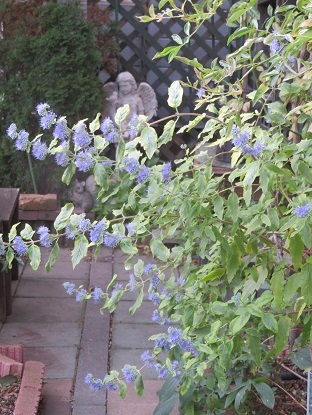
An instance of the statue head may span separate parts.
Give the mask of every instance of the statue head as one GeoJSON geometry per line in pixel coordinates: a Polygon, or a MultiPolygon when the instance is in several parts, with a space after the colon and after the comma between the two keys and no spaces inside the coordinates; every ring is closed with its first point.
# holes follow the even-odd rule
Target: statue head
{"type": "Polygon", "coordinates": [[[119,92],[124,95],[126,95],[130,93],[135,93],[137,90],[137,84],[132,74],[128,72],[121,72],[117,77],[116,81],[118,85],[119,92]]]}

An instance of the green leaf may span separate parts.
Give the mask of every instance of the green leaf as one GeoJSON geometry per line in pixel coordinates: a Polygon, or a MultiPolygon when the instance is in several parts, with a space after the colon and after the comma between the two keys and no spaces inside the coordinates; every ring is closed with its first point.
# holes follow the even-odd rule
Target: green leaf
{"type": "Polygon", "coordinates": [[[150,127],[151,126],[147,126],[142,129],[142,131],[140,137],[140,141],[145,151],[148,158],[151,159],[157,149],[157,134],[154,128],[150,127]]]}
{"type": "Polygon", "coordinates": [[[202,277],[200,281],[203,282],[216,280],[214,279],[221,277],[225,274],[225,269],[223,268],[216,268],[203,277],[202,277]]]}
{"type": "Polygon", "coordinates": [[[298,165],[298,170],[301,175],[308,181],[308,183],[312,184],[312,171],[308,164],[301,160],[298,165]]]}
{"type": "Polygon", "coordinates": [[[240,389],[236,394],[234,403],[234,407],[236,411],[238,411],[241,403],[244,399],[245,398],[247,393],[250,389],[250,381],[248,381],[245,386],[240,389]]]}
{"type": "Polygon", "coordinates": [[[94,175],[94,179],[97,184],[97,185],[102,186],[107,180],[107,173],[105,167],[100,163],[96,163],[93,170],[94,175]]]}
{"type": "Polygon", "coordinates": [[[282,270],[278,270],[273,273],[271,280],[271,287],[274,297],[275,303],[277,308],[280,308],[282,304],[283,297],[284,281],[284,273],[282,270]]]}
{"type": "Polygon", "coordinates": [[[302,257],[304,246],[302,239],[299,233],[294,234],[296,235],[290,237],[289,245],[290,253],[293,265],[296,270],[301,267],[302,263],[302,257]]]}
{"type": "Polygon", "coordinates": [[[84,234],[81,234],[76,237],[74,244],[74,248],[71,255],[72,255],[72,263],[74,269],[84,257],[87,255],[89,243],[87,238],[86,238],[84,234]]]}
{"type": "Polygon", "coordinates": [[[182,102],[183,94],[183,89],[179,81],[174,81],[169,88],[168,93],[169,94],[168,99],[168,105],[172,108],[178,108],[182,102]]]}
{"type": "Polygon", "coordinates": [[[291,275],[286,282],[284,290],[284,300],[286,304],[294,297],[297,292],[298,289],[301,285],[301,273],[297,273],[292,275],[291,275]]]}
{"type": "Polygon", "coordinates": [[[76,170],[76,166],[74,162],[71,162],[66,168],[62,176],[62,182],[66,184],[67,185],[69,185],[74,174],[76,170]]]}
{"type": "Polygon", "coordinates": [[[247,324],[249,320],[251,315],[249,312],[245,311],[240,315],[233,319],[230,323],[230,330],[232,334],[236,334],[238,332],[247,324]]]}
{"type": "Polygon", "coordinates": [[[37,270],[40,264],[41,258],[41,253],[40,248],[36,245],[32,245],[29,247],[28,254],[28,255],[30,259],[30,264],[32,268],[32,269],[37,270]]]}
{"type": "Polygon", "coordinates": [[[71,215],[74,209],[74,205],[71,203],[69,203],[62,207],[61,211],[57,217],[54,222],[54,228],[57,230],[55,231],[59,231],[65,228],[69,221],[71,215]]]}
{"type": "Polygon", "coordinates": [[[144,296],[144,292],[142,288],[139,293],[133,306],[130,307],[129,312],[130,315],[133,315],[135,312],[141,305],[143,301],[144,296]]]}
{"type": "Polygon", "coordinates": [[[162,133],[158,140],[158,145],[159,147],[162,145],[167,143],[172,140],[173,135],[175,130],[176,122],[178,121],[173,120],[169,120],[165,125],[162,133]]]}
{"type": "Polygon", "coordinates": [[[256,332],[255,331],[255,330],[249,332],[247,329],[246,333],[248,344],[252,358],[253,358],[257,366],[261,366],[261,352],[262,348],[260,334],[256,332]]]}
{"type": "Polygon", "coordinates": [[[140,396],[142,396],[144,393],[144,388],[143,379],[141,374],[137,374],[137,375],[135,379],[134,385],[136,393],[140,396]]]}
{"type": "Polygon", "coordinates": [[[278,329],[278,324],[273,314],[267,312],[262,316],[261,320],[265,327],[270,331],[274,333],[277,333],[278,329]]]}
{"type": "Polygon", "coordinates": [[[235,242],[232,242],[230,246],[230,250],[227,254],[226,269],[227,279],[229,283],[233,280],[234,277],[240,266],[240,255],[239,251],[235,242]]]}
{"type": "Polygon", "coordinates": [[[275,399],[274,394],[270,386],[263,382],[256,383],[258,382],[253,382],[253,385],[262,401],[265,406],[271,409],[273,409],[273,408],[275,404],[275,399]]]}
{"type": "Polygon", "coordinates": [[[124,156],[125,152],[125,143],[123,138],[121,137],[117,146],[116,153],[116,160],[120,162],[124,156]]]}
{"type": "Polygon", "coordinates": [[[252,100],[252,104],[254,105],[262,98],[269,88],[269,86],[265,84],[261,84],[257,90],[255,95],[252,100]]]}
{"type": "Polygon", "coordinates": [[[237,194],[234,192],[232,192],[229,197],[228,200],[228,206],[233,222],[236,222],[238,218],[239,203],[239,199],[237,194]]]}
{"type": "Polygon", "coordinates": [[[228,45],[235,39],[243,36],[251,32],[251,28],[245,27],[241,27],[243,28],[239,28],[232,33],[231,37],[230,35],[227,41],[227,45],[228,45]]]}
{"type": "Polygon", "coordinates": [[[7,376],[3,376],[0,380],[0,383],[2,391],[13,384],[18,381],[18,378],[16,376],[12,375],[5,375],[7,376]]]}
{"type": "Polygon", "coordinates": [[[99,112],[96,117],[89,125],[89,129],[92,134],[96,132],[100,127],[100,119],[101,115],[99,112]]]}
{"type": "Polygon", "coordinates": [[[46,271],[49,272],[51,271],[51,269],[55,263],[58,257],[60,249],[59,246],[58,242],[56,242],[53,247],[51,252],[50,253],[48,261],[45,266],[46,271]]]}
{"type": "Polygon", "coordinates": [[[126,396],[127,392],[127,386],[125,382],[121,380],[119,382],[119,395],[123,400],[126,396]]]}
{"type": "Polygon", "coordinates": [[[130,255],[134,255],[138,253],[138,249],[137,248],[131,241],[132,240],[126,239],[122,239],[119,245],[121,250],[125,253],[130,255]]]}
{"type": "Polygon", "coordinates": [[[170,251],[169,250],[163,243],[160,238],[152,238],[150,242],[150,246],[152,254],[156,257],[165,262],[167,261],[170,255],[170,251]]]}
{"type": "Polygon", "coordinates": [[[191,387],[193,383],[192,378],[191,379],[188,375],[186,378],[184,378],[182,383],[180,387],[180,395],[184,396],[191,387]]]}
{"type": "Polygon", "coordinates": [[[159,402],[152,415],[159,415],[170,414],[174,407],[178,399],[179,395],[177,388],[179,384],[178,380],[174,378],[168,378],[164,383],[161,389],[157,393],[159,398],[159,402]]]}
{"type": "Polygon", "coordinates": [[[127,118],[130,113],[130,108],[129,104],[127,104],[122,107],[118,108],[116,112],[115,117],[114,119],[116,124],[121,128],[123,123],[125,122],[127,118]]]}
{"type": "Polygon", "coordinates": [[[307,345],[307,347],[302,348],[295,352],[290,354],[289,357],[294,364],[300,368],[300,369],[305,370],[312,367],[311,351],[311,347],[307,345]]]}
{"type": "Polygon", "coordinates": [[[25,226],[25,227],[20,233],[21,237],[25,240],[31,240],[35,232],[30,225],[26,223],[25,226]]]}
{"type": "Polygon", "coordinates": [[[301,284],[301,288],[302,294],[307,305],[309,308],[312,304],[312,264],[307,263],[303,266],[301,274],[302,276],[301,284]]]}
{"type": "Polygon", "coordinates": [[[279,356],[280,354],[285,348],[288,342],[291,325],[291,321],[289,317],[285,316],[281,316],[278,321],[278,329],[277,333],[275,337],[275,342],[274,351],[276,356],[279,356]]]}
{"type": "Polygon", "coordinates": [[[18,224],[14,224],[11,228],[9,234],[9,242],[12,242],[15,237],[16,237],[17,233],[17,226],[21,223],[16,223],[18,224]]]}

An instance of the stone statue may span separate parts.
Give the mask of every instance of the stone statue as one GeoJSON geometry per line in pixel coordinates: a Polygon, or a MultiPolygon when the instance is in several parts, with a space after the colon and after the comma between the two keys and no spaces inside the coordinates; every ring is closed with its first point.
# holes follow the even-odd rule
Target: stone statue
{"type": "Polygon", "coordinates": [[[88,212],[92,210],[95,206],[96,198],[96,184],[93,176],[91,175],[84,181],[79,181],[76,179],[75,183],[71,191],[70,198],[73,203],[75,207],[79,207],[83,209],[84,212],[88,212]]]}
{"type": "Polygon", "coordinates": [[[115,82],[110,82],[104,85],[107,98],[107,103],[102,114],[103,118],[109,116],[113,121],[115,116],[117,109],[127,104],[130,106],[130,112],[122,128],[124,132],[125,141],[130,139],[129,128],[129,122],[136,116],[141,114],[147,116],[147,121],[149,120],[157,114],[157,100],[156,95],[152,87],[148,83],[142,82],[138,86],[132,74],[128,72],[121,72],[118,76],[115,82]]]}

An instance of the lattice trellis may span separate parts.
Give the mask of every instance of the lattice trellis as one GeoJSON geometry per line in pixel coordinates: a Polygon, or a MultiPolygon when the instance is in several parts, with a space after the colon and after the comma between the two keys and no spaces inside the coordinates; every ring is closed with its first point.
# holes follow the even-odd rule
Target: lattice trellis
{"type": "MultiPolygon", "coordinates": [[[[162,118],[172,113],[172,109],[168,107],[167,100],[168,88],[173,81],[178,79],[195,81],[195,77],[193,69],[175,60],[168,64],[167,58],[153,60],[154,55],[165,47],[173,44],[172,35],[177,34],[184,38],[184,22],[177,19],[169,19],[163,22],[144,24],[140,23],[137,17],[146,14],[151,3],[157,6],[158,2],[154,0],[124,0],[116,2],[116,0],[104,0],[112,8],[112,14],[118,22],[120,29],[119,35],[120,55],[120,64],[123,70],[130,71],[138,82],[147,81],[156,92],[159,106],[158,117],[162,118]]],[[[190,44],[183,49],[183,55],[190,59],[196,58],[207,67],[214,58],[224,58],[228,52],[226,41],[229,32],[225,24],[226,14],[231,2],[227,1],[217,15],[205,23],[191,40],[190,44]]],[[[190,142],[196,138],[196,130],[182,137],[176,137],[173,142],[160,149],[167,159],[171,159],[179,154],[180,145],[184,140],[190,142]]],[[[186,112],[192,111],[196,96],[193,91],[186,89],[182,105],[178,110],[186,112]]]]}

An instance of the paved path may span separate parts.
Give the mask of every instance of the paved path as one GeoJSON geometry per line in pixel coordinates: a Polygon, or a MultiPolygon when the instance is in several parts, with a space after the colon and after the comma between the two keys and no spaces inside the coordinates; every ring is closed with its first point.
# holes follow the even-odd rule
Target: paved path
{"type": "MultiPolygon", "coordinates": [[[[130,384],[127,396],[123,401],[116,392],[92,392],[83,380],[88,372],[101,379],[106,374],[108,368],[119,370],[127,363],[141,366],[140,356],[145,349],[152,348],[152,342],[147,341],[149,336],[158,332],[160,327],[152,323],[153,306],[145,297],[142,307],[131,317],[127,311],[133,303],[134,293],[127,294],[111,318],[106,309],[101,316],[99,306],[90,301],[85,304],[80,303],[66,293],[62,283],[68,281],[88,288],[97,286],[104,289],[114,274],[118,273],[118,282],[128,283],[129,272],[125,270],[123,264],[125,257],[121,251],[103,248],[96,263],[91,257],[85,259],[73,270],[71,264],[71,253],[69,248],[62,248],[58,259],[51,272],[47,274],[42,264],[36,272],[27,264],[21,271],[21,275],[18,281],[13,281],[13,312],[4,324],[0,324],[0,344],[24,344],[24,360],[40,360],[46,365],[43,392],[43,415],[152,415],[158,400],[156,392],[162,386],[155,371],[150,369],[143,371],[145,382],[145,392],[143,397],[137,397],[130,384]],[[112,333],[109,361],[108,356],[110,333],[112,333]]],[[[43,251],[43,265],[48,257],[48,251],[43,251]]],[[[151,262],[151,257],[141,256],[145,263],[151,262]]]]}

